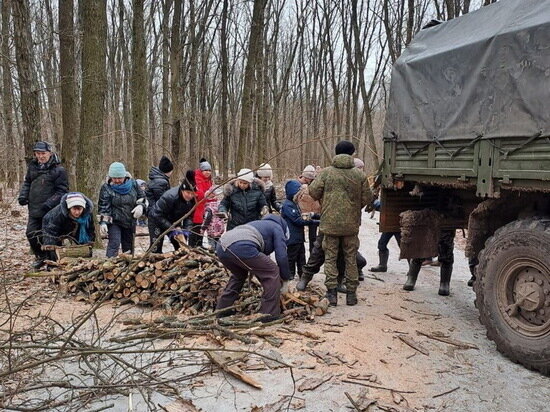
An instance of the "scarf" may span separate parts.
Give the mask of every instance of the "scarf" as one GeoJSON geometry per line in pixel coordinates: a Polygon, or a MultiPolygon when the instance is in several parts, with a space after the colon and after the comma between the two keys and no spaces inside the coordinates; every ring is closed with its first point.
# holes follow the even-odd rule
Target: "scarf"
{"type": "Polygon", "coordinates": [[[88,233],[88,231],[90,224],[91,219],[91,215],[85,215],[87,216],[82,216],[74,220],[79,224],[78,234],[77,235],[77,239],[79,244],[85,244],[90,243],[92,239],[88,233]]]}
{"type": "Polygon", "coordinates": [[[128,179],[123,183],[119,185],[115,185],[111,184],[111,188],[117,193],[121,195],[125,195],[129,193],[133,185],[131,184],[133,183],[132,179],[128,179]]]}

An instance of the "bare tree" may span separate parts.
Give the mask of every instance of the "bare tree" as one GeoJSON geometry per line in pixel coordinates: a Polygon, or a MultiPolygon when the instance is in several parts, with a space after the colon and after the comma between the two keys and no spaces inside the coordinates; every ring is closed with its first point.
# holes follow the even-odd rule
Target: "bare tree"
{"type": "Polygon", "coordinates": [[[145,48],[144,17],[144,0],[133,0],[132,47],[132,71],[131,80],[132,134],[134,143],[133,170],[134,175],[141,177],[147,176],[148,167],[147,150],[147,136],[146,119],[147,97],[146,65],[145,48]]]}
{"type": "Polygon", "coordinates": [[[23,127],[23,136],[25,156],[31,156],[34,142],[41,140],[40,117],[40,109],[38,91],[33,74],[34,73],[32,61],[32,45],[31,26],[28,0],[14,0],[12,4],[14,21],[14,35],[16,54],[16,60],[19,86],[21,98],[21,108],[23,127]]]}
{"type": "Polygon", "coordinates": [[[77,159],[77,188],[90,197],[94,197],[100,183],[103,171],[98,169],[98,165],[102,164],[103,131],[105,108],[106,82],[106,31],[107,27],[106,0],[83,1],[82,20],[83,39],[82,52],[82,89],[80,123],[79,148],[77,159]]]}
{"type": "Polygon", "coordinates": [[[76,69],[74,17],[74,9],[72,1],[59,0],[59,28],[60,50],[60,71],[62,107],[62,127],[63,133],[62,158],[68,172],[70,187],[76,187],[76,167],[77,147],[78,117],[78,102],[75,73],[76,69]]]}

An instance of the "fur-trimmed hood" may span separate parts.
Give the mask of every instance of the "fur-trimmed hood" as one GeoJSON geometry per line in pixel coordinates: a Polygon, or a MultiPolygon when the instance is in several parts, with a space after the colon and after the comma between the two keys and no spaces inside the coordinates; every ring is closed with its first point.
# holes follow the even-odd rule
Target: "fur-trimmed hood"
{"type": "MultiPolygon", "coordinates": [[[[223,194],[225,196],[229,196],[233,193],[239,190],[240,190],[237,184],[238,179],[236,179],[224,185],[223,194]]],[[[260,190],[265,193],[265,186],[264,182],[260,179],[255,177],[251,184],[249,189],[247,190],[260,190]]]]}

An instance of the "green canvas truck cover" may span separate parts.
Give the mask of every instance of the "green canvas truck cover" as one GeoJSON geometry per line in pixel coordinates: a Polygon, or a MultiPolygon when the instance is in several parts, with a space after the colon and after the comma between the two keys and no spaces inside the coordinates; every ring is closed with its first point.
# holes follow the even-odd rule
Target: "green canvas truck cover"
{"type": "Polygon", "coordinates": [[[530,137],[540,133],[546,137],[550,131],[550,0],[500,0],[500,1],[458,18],[421,30],[393,66],[390,93],[390,97],[383,134],[385,139],[396,139],[400,141],[435,141],[462,140],[467,141],[480,137],[484,139],[507,137],[530,137]]]}

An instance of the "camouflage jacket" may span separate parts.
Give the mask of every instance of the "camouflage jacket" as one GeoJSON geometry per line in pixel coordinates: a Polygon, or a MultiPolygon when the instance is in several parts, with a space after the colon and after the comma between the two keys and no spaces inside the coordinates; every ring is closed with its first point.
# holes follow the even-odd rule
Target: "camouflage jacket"
{"type": "Polygon", "coordinates": [[[309,187],[309,193],[312,198],[321,201],[321,219],[319,230],[326,235],[333,236],[350,236],[358,234],[361,221],[361,209],[372,200],[372,192],[369,187],[366,175],[354,166],[353,156],[345,154],[335,155],[331,166],[323,169],[309,187]]]}

